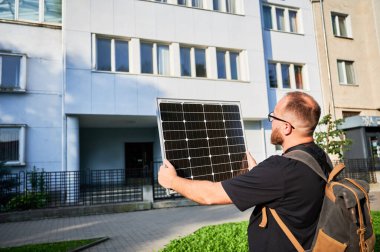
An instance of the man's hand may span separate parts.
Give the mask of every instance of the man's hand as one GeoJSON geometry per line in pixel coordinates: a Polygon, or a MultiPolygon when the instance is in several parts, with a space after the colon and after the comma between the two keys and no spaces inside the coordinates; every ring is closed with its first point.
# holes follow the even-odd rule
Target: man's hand
{"type": "Polygon", "coordinates": [[[246,154],[248,165],[248,170],[250,170],[256,166],[257,165],[256,161],[252,156],[248,150],[246,153],[246,154]]]}
{"type": "Polygon", "coordinates": [[[161,186],[165,188],[171,188],[173,181],[177,176],[176,170],[175,169],[173,165],[166,159],[164,159],[163,163],[160,167],[158,174],[158,181],[161,186]]]}

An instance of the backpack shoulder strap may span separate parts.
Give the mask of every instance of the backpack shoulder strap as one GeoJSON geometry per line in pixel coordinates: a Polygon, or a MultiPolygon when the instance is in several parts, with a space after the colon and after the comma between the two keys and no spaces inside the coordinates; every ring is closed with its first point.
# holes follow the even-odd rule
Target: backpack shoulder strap
{"type": "Polygon", "coordinates": [[[292,233],[288,228],[274,209],[269,208],[269,209],[272,214],[272,215],[282,230],[291,242],[298,252],[303,252],[305,251],[301,245],[297,240],[292,233]]]}
{"type": "MultiPolygon", "coordinates": [[[[293,150],[283,155],[283,156],[302,162],[308,166],[318,175],[324,180],[327,182],[327,178],[318,162],[317,162],[313,156],[306,152],[301,150],[293,150]]],[[[332,161],[328,162],[330,164],[331,162],[332,161]]]]}

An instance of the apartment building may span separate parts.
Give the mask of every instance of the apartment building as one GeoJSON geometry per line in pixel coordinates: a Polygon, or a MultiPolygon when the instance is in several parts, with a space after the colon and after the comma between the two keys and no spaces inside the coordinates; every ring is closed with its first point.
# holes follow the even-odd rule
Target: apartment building
{"type": "Polygon", "coordinates": [[[125,171],[125,177],[120,178],[121,182],[128,179],[136,167],[143,167],[162,160],[157,121],[157,98],[217,101],[225,102],[234,101],[240,102],[247,147],[258,162],[280,151],[270,144],[270,125],[266,117],[284,93],[293,90],[299,90],[311,93],[321,104],[322,100],[311,3],[301,0],[269,1],[229,0],[111,0],[107,1],[93,0],[14,0],[0,2],[0,67],[1,71],[0,96],[0,159],[9,160],[15,171],[26,171],[35,167],[50,171],[68,171],[79,172],[117,170],[125,171]]]}
{"type": "Polygon", "coordinates": [[[62,167],[62,135],[63,127],[62,118],[63,104],[62,97],[63,91],[62,87],[64,70],[62,58],[62,36],[61,27],[61,0],[31,1],[20,1],[0,1],[0,144],[0,160],[8,160],[7,165],[11,166],[14,172],[35,168],[43,168],[50,171],[60,171],[62,167]]]}
{"type": "Polygon", "coordinates": [[[380,156],[380,88],[379,84],[380,72],[380,30],[379,21],[380,5],[379,1],[374,0],[354,1],[356,0],[341,1],[337,0],[329,1],[312,0],[313,9],[321,74],[321,81],[324,97],[324,104],[325,110],[330,112],[336,119],[342,118],[346,119],[342,127],[346,132],[348,137],[353,140],[351,150],[346,153],[346,158],[374,158],[380,156]]]}

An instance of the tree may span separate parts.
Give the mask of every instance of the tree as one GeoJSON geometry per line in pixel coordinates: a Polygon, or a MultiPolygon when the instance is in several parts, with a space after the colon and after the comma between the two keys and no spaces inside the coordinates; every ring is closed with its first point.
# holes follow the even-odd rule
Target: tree
{"type": "Polygon", "coordinates": [[[343,158],[343,154],[353,142],[349,139],[347,139],[343,130],[339,129],[339,127],[344,121],[343,119],[333,120],[331,114],[327,114],[322,118],[318,124],[319,130],[315,132],[314,137],[317,144],[329,154],[337,155],[340,160],[343,158]]]}

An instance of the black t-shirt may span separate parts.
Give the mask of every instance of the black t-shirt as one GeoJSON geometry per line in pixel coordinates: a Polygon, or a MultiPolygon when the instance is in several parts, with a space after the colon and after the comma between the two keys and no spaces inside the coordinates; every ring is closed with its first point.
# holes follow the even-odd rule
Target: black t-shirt
{"type": "MultiPolygon", "coordinates": [[[[302,162],[281,156],[272,156],[259,164],[247,173],[222,182],[222,186],[233,202],[241,211],[256,206],[250,218],[248,230],[248,238],[250,251],[296,251],[294,247],[281,229],[267,209],[268,221],[266,229],[258,226],[261,221],[261,211],[263,206],[275,209],[281,218],[300,243],[305,249],[309,249],[311,246],[324,196],[325,181],[316,174],[312,169],[302,162]]],[[[331,169],[326,161],[326,153],[314,143],[308,143],[295,146],[287,150],[287,152],[297,149],[304,150],[313,156],[322,166],[327,175],[331,169]]]]}

